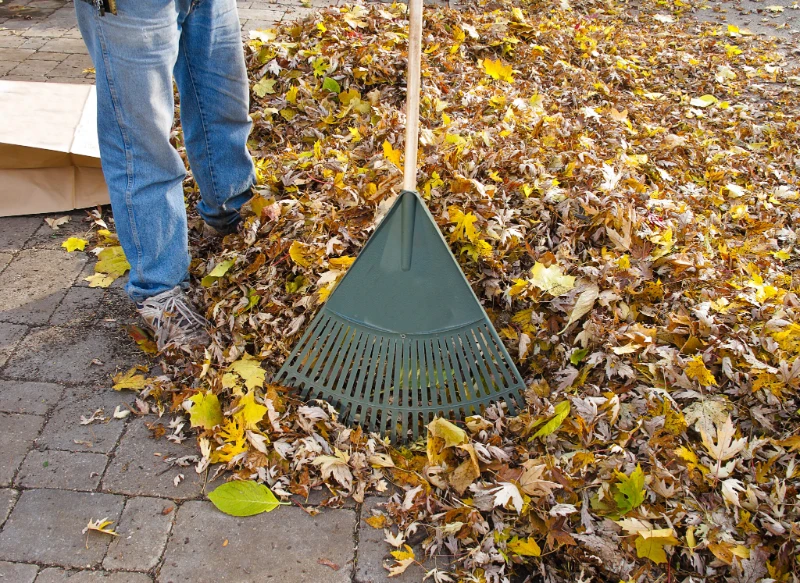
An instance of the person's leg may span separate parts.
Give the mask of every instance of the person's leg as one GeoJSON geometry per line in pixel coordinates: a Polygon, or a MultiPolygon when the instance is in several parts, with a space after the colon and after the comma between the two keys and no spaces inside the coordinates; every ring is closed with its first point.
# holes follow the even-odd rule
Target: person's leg
{"type": "Polygon", "coordinates": [[[174,72],[180,94],[182,126],[190,165],[201,194],[198,212],[209,225],[222,232],[231,232],[239,222],[239,209],[251,196],[250,188],[255,182],[255,169],[247,148],[247,140],[252,124],[249,115],[249,91],[236,0],[195,0],[181,25],[180,50],[174,72]]]}
{"type": "Polygon", "coordinates": [[[102,165],[110,196],[119,239],[131,266],[126,292],[137,302],[187,283],[189,260],[187,225],[182,183],[186,171],[180,157],[168,140],[174,117],[173,70],[179,54],[179,16],[175,0],[135,0],[117,3],[118,13],[101,16],[94,6],[86,2],[75,2],[79,26],[95,66],[98,104],[98,131],[102,165]]]}

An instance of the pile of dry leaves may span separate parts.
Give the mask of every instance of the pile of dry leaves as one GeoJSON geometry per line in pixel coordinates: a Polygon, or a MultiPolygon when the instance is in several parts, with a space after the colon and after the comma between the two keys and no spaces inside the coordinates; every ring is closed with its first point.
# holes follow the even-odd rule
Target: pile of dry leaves
{"type": "Polygon", "coordinates": [[[278,495],[302,494],[323,483],[334,493],[329,504],[398,486],[400,490],[369,520],[397,549],[392,574],[415,568],[429,556],[449,556],[428,574],[436,581],[500,582],[517,575],[536,581],[799,581],[800,321],[797,230],[800,221],[798,75],[771,46],[732,26],[696,25],[680,17],[681,3],[634,9],[602,2],[570,6],[566,0],[559,7],[543,2],[499,2],[466,11],[426,8],[419,189],[530,387],[528,411],[510,419],[500,407],[455,424],[436,420],[426,441],[392,449],[381,437],[341,426],[326,403],[297,403],[288,389],[267,382],[348,267],[399,189],[403,147],[406,29],[404,6],[347,7],[254,35],[248,50],[255,124],[252,144],[263,189],[248,207],[242,230],[218,246],[198,247],[192,270],[202,284],[196,297],[215,327],[214,343],[202,359],[171,361],[169,378],[150,379],[144,392],[173,412],[183,413],[199,431],[199,472],[218,463],[239,478],[263,481],[278,495]],[[404,543],[425,538],[416,554],[404,543]]]}

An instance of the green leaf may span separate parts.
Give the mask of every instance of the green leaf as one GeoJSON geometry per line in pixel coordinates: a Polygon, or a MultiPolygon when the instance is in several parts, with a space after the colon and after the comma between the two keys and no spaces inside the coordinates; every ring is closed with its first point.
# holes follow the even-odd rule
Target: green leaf
{"type": "Polygon", "coordinates": [[[229,260],[223,261],[217,264],[214,268],[208,275],[212,277],[221,277],[226,274],[228,270],[232,267],[235,261],[233,258],[229,260]]]}
{"type": "Polygon", "coordinates": [[[587,355],[589,351],[588,349],[579,349],[574,351],[570,357],[570,363],[576,366],[582,362],[587,355]]]}
{"type": "Polygon", "coordinates": [[[326,77],[323,82],[323,88],[331,92],[338,94],[341,90],[340,86],[337,81],[331,78],[326,77]]]}
{"type": "Polygon", "coordinates": [[[555,406],[555,415],[536,432],[529,440],[529,441],[539,437],[545,437],[553,433],[558,429],[569,414],[570,410],[570,405],[569,401],[564,401],[555,406]]]}
{"type": "Polygon", "coordinates": [[[265,77],[263,77],[260,81],[253,85],[253,92],[259,97],[263,97],[268,94],[274,94],[275,92],[274,87],[278,80],[265,77]]]}
{"type": "Polygon", "coordinates": [[[223,422],[223,416],[220,404],[218,398],[214,393],[199,393],[188,399],[193,405],[189,411],[191,427],[201,427],[205,429],[211,429],[223,422]]]}
{"type": "Polygon", "coordinates": [[[233,481],[221,485],[207,495],[216,507],[224,513],[234,516],[242,517],[255,515],[265,512],[270,512],[282,504],[267,487],[254,481],[233,481]]]}
{"type": "Polygon", "coordinates": [[[234,258],[229,260],[223,261],[217,264],[212,271],[202,278],[201,283],[202,287],[209,287],[220,278],[226,274],[235,262],[234,258]]]}
{"type": "Polygon", "coordinates": [[[644,484],[645,482],[645,476],[639,464],[629,477],[617,471],[619,483],[613,486],[614,491],[613,496],[619,510],[622,515],[626,514],[643,503],[645,496],[644,484]]]}

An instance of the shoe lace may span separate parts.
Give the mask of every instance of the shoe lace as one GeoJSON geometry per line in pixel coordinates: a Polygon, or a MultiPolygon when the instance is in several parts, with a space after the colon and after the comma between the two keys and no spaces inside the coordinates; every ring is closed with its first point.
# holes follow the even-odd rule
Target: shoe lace
{"type": "Polygon", "coordinates": [[[196,334],[203,332],[208,325],[208,321],[197,313],[187,301],[182,292],[157,301],[145,302],[145,307],[150,308],[156,330],[156,339],[158,347],[162,348],[173,342],[189,339],[196,334]]]}

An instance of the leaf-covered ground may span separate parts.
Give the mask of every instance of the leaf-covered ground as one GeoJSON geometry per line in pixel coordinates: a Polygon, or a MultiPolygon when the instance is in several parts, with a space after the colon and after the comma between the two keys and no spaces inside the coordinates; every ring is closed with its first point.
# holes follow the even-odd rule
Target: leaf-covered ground
{"type": "MultiPolygon", "coordinates": [[[[338,425],[335,411],[322,402],[298,403],[287,388],[267,384],[306,325],[348,267],[399,189],[403,147],[406,28],[403,6],[347,7],[255,36],[248,48],[255,126],[251,142],[263,188],[250,205],[241,231],[217,244],[198,238],[193,272],[200,283],[196,298],[214,325],[214,343],[204,356],[170,359],[164,378],[124,380],[199,430],[198,472],[214,466],[266,484],[282,498],[323,484],[332,492],[329,505],[373,491],[397,491],[368,523],[386,531],[387,543],[396,546],[394,571],[417,570],[426,556],[447,556],[430,575],[436,581],[730,581],[799,581],[800,309],[796,229],[800,216],[797,74],[768,44],[733,27],[701,26],[681,17],[682,3],[633,8],[611,3],[496,2],[470,10],[426,9],[419,188],[528,384],[528,410],[511,419],[498,407],[454,425],[442,420],[432,423],[427,441],[392,449],[380,437],[338,425]],[[405,544],[423,538],[414,555],[405,544]]],[[[183,425],[171,425],[180,440],[183,425]]]]}

